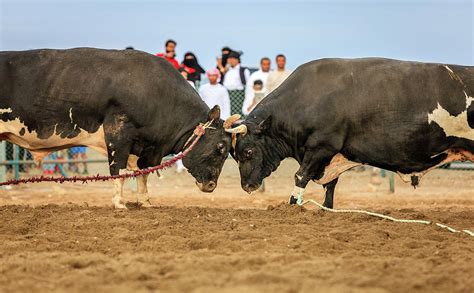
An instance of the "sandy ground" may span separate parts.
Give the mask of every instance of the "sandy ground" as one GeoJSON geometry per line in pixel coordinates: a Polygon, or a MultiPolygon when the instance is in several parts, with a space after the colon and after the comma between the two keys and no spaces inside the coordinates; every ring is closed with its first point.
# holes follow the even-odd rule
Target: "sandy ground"
{"type": "MultiPolygon", "coordinates": [[[[293,185],[293,175],[299,166],[293,161],[285,161],[277,172],[268,179],[266,192],[249,195],[241,190],[236,163],[227,161],[217,189],[211,194],[200,193],[189,174],[166,170],[162,179],[151,176],[149,186],[153,207],[118,211],[111,208],[112,183],[70,184],[33,184],[0,191],[0,292],[67,291],[73,292],[94,291],[126,292],[135,291],[226,292],[315,292],[474,292],[474,238],[460,233],[451,233],[432,226],[393,223],[364,215],[323,213],[312,206],[305,208],[285,204],[293,185]]],[[[474,171],[435,170],[427,175],[416,190],[396,178],[396,193],[388,193],[388,179],[382,179],[379,185],[371,185],[369,172],[348,172],[342,176],[336,189],[335,208],[361,208],[385,213],[396,217],[439,221],[457,228],[474,230],[474,171]]],[[[323,202],[323,188],[312,182],[305,197],[323,202]]],[[[125,200],[135,201],[130,183],[125,190],[125,200]]],[[[106,173],[104,164],[90,166],[92,172],[106,173]]]]}

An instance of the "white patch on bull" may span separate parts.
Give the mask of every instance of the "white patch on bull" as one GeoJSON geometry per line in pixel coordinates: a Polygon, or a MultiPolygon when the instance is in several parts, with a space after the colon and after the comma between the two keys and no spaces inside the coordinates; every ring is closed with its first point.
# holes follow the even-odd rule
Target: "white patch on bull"
{"type": "Polygon", "coordinates": [[[464,93],[466,100],[466,109],[471,105],[474,100],[474,98],[467,95],[468,94],[464,91],[462,92],[464,93]]]}
{"type": "Polygon", "coordinates": [[[297,174],[294,176],[296,176],[298,180],[302,180],[303,176],[297,174]]]}
{"type": "Polygon", "coordinates": [[[57,122],[54,126],[53,133],[53,135],[56,135],[57,133],[57,128],[58,124],[57,122]]]}
{"type": "MultiPolygon", "coordinates": [[[[83,129],[79,128],[81,130],[76,137],[70,138],[63,138],[57,131],[58,123],[54,127],[53,134],[46,139],[39,138],[37,132],[34,130],[30,132],[25,124],[18,118],[14,120],[6,121],[0,121],[0,134],[3,134],[7,141],[11,142],[31,151],[34,156],[35,152],[40,157],[44,157],[44,155],[61,148],[67,148],[75,146],[86,146],[98,151],[107,156],[107,149],[105,143],[105,138],[103,126],[100,126],[95,132],[90,133],[83,129]],[[20,132],[23,127],[26,130],[24,134],[20,136],[20,132]]],[[[34,160],[38,160],[36,156],[34,160]]]]}
{"type": "Polygon", "coordinates": [[[344,157],[342,154],[338,153],[331,160],[328,166],[325,167],[323,175],[320,179],[314,181],[319,184],[326,184],[332,181],[340,176],[344,172],[354,167],[359,166],[364,164],[351,161],[344,157]]]}
{"type": "Polygon", "coordinates": [[[115,150],[111,152],[111,156],[113,157],[115,153],[115,150]]]}
{"type": "Polygon", "coordinates": [[[448,70],[448,73],[451,79],[457,81],[461,84],[464,85],[464,83],[460,77],[450,68],[446,65],[443,66],[448,70]]]}
{"type": "Polygon", "coordinates": [[[454,161],[469,161],[474,162],[474,154],[468,151],[460,149],[449,149],[439,154],[446,153],[447,157],[443,161],[436,165],[423,171],[419,172],[414,172],[409,174],[405,174],[400,172],[396,172],[404,182],[407,183],[411,182],[411,176],[418,176],[418,182],[420,182],[423,176],[430,171],[443,165],[450,163],[454,161]]]}
{"type": "Polygon", "coordinates": [[[443,66],[451,73],[454,74],[454,72],[446,65],[443,66]]]}
{"type": "Polygon", "coordinates": [[[71,124],[74,124],[74,128],[72,129],[76,130],[77,128],[77,124],[73,122],[73,121],[72,106],[69,111],[69,116],[71,124]]]}
{"type": "Polygon", "coordinates": [[[474,130],[469,126],[467,116],[467,109],[471,104],[473,102],[474,98],[468,96],[466,92],[464,92],[466,101],[466,110],[456,116],[453,116],[438,103],[437,108],[430,113],[428,113],[428,123],[430,124],[433,122],[437,123],[443,130],[446,136],[452,136],[461,138],[465,138],[470,140],[474,140],[474,130]]]}
{"type": "Polygon", "coordinates": [[[7,108],[5,109],[0,109],[0,114],[7,113],[12,113],[12,109],[11,108],[7,108]]]}
{"type": "Polygon", "coordinates": [[[73,120],[72,107],[69,109],[69,117],[72,125],[74,123],[73,120]]]}

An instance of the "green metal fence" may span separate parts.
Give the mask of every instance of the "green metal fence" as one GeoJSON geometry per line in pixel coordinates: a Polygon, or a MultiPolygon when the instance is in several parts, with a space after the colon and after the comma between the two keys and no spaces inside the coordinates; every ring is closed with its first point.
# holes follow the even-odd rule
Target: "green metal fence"
{"type": "MultiPolygon", "coordinates": [[[[0,145],[0,183],[9,179],[20,179],[21,176],[29,176],[29,171],[37,167],[30,153],[26,150],[16,145],[1,140],[0,145]]],[[[66,166],[73,164],[80,164],[103,163],[107,163],[107,159],[73,159],[68,156],[66,150],[62,156],[46,159],[42,161],[42,165],[54,165],[58,174],[68,178],[70,171],[66,166]]],[[[454,162],[440,167],[440,169],[451,170],[474,170],[474,164],[470,162],[454,162]]],[[[392,194],[395,190],[394,172],[384,170],[380,170],[381,177],[389,179],[389,189],[392,194]]]]}
{"type": "MultiPolygon", "coordinates": [[[[0,141],[0,181],[5,181],[9,179],[20,179],[21,176],[29,176],[29,173],[38,167],[30,152],[18,146],[5,141],[0,141]]],[[[68,150],[57,152],[42,161],[42,166],[46,166],[53,167],[55,172],[60,174],[62,176],[67,177],[71,172],[68,166],[72,166],[76,164],[107,163],[107,159],[72,159],[69,154],[68,150]]],[[[37,169],[35,173],[39,173],[37,169]]]]}

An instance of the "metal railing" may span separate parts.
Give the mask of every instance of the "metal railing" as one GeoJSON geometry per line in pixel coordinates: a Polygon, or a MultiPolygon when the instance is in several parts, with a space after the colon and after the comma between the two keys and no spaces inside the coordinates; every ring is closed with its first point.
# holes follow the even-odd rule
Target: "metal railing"
{"type": "MultiPolygon", "coordinates": [[[[21,171],[24,171],[31,167],[37,167],[37,163],[32,158],[31,154],[26,150],[16,145],[3,141],[0,144],[0,182],[3,182],[9,179],[20,179],[20,175],[21,171]]],[[[46,159],[42,161],[42,165],[54,165],[62,176],[67,177],[69,171],[63,166],[67,164],[79,164],[83,163],[87,164],[94,163],[107,163],[108,161],[106,158],[102,159],[71,159],[66,156],[65,158],[51,159],[46,159]]]]}
{"type": "MultiPolygon", "coordinates": [[[[27,151],[16,145],[2,141],[0,144],[0,182],[3,182],[9,179],[20,179],[20,172],[32,166],[37,166],[36,162],[32,160],[31,154],[27,151]]],[[[107,158],[99,159],[95,158],[87,159],[73,159],[65,157],[67,158],[53,159],[46,159],[42,161],[42,165],[54,164],[58,169],[61,175],[61,176],[68,177],[68,170],[63,166],[67,164],[75,164],[86,163],[84,164],[108,163],[107,158]]],[[[451,170],[474,170],[474,163],[468,162],[454,162],[440,167],[440,169],[451,170]]],[[[394,193],[395,187],[394,173],[386,170],[380,170],[380,174],[383,178],[387,177],[389,180],[389,189],[391,193],[394,193]]]]}

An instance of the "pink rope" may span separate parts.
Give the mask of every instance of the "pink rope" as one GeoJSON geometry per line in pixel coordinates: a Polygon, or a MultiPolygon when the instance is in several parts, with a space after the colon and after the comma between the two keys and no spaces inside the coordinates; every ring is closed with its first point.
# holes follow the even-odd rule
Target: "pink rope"
{"type": "Polygon", "coordinates": [[[171,159],[157,166],[156,166],[141,170],[137,170],[131,173],[116,175],[99,175],[101,174],[86,176],[61,177],[43,176],[38,176],[29,178],[15,179],[9,180],[4,182],[0,182],[0,186],[24,184],[28,183],[51,182],[61,183],[68,182],[82,182],[83,184],[92,181],[106,181],[116,179],[120,179],[133,178],[142,175],[153,173],[170,167],[183,158],[190,152],[205,132],[206,125],[199,124],[194,130],[193,135],[196,136],[192,143],[181,153],[177,155],[171,159]]]}

